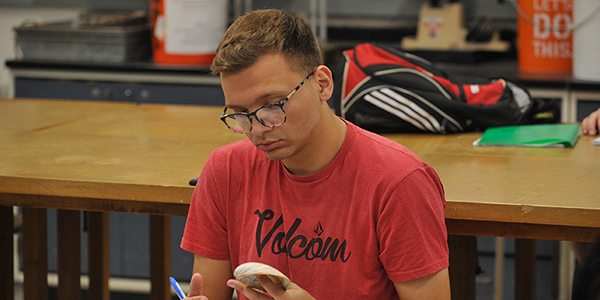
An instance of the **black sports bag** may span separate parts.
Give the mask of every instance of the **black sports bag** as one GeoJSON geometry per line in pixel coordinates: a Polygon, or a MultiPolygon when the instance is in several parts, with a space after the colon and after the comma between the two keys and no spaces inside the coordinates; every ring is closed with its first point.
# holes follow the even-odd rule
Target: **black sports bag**
{"type": "Polygon", "coordinates": [[[437,133],[453,133],[475,131],[480,131],[490,127],[537,123],[549,123],[558,121],[560,112],[556,102],[549,105],[533,99],[527,90],[515,83],[502,79],[491,80],[478,78],[461,79],[451,79],[442,71],[432,66],[430,62],[419,57],[396,49],[367,43],[358,45],[352,49],[344,51],[341,62],[334,71],[334,94],[332,98],[334,108],[337,114],[355,124],[368,130],[381,133],[391,132],[402,133],[418,132],[437,133]],[[540,115],[544,118],[541,122],[537,119],[540,115]]]}

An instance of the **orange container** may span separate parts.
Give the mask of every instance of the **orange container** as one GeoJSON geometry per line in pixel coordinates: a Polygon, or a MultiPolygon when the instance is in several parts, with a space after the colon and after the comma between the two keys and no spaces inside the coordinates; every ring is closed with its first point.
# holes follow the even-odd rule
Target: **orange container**
{"type": "Polygon", "coordinates": [[[198,0],[194,1],[168,0],[150,0],[149,12],[152,31],[152,46],[154,62],[160,64],[210,65],[215,56],[214,52],[226,28],[226,7],[223,0],[198,0]]]}
{"type": "Polygon", "coordinates": [[[522,10],[517,19],[518,33],[517,43],[519,69],[524,72],[541,73],[572,73],[572,34],[571,27],[573,18],[572,14],[573,8],[573,0],[519,0],[518,3],[522,10]]]}

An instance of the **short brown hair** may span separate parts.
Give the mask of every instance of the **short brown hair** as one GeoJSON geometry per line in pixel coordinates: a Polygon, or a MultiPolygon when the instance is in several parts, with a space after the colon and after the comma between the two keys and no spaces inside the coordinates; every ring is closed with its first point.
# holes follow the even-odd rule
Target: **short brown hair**
{"type": "Polygon", "coordinates": [[[229,73],[234,73],[244,70],[252,65],[263,55],[271,53],[282,53],[289,61],[293,69],[299,72],[309,73],[321,64],[321,52],[315,36],[305,19],[293,13],[283,10],[270,9],[252,11],[238,18],[228,29],[219,44],[210,69],[214,75],[224,72],[229,73]]]}

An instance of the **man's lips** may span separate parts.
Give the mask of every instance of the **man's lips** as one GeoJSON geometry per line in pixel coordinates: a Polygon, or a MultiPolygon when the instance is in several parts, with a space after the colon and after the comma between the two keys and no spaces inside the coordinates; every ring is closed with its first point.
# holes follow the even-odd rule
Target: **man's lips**
{"type": "Polygon", "coordinates": [[[278,141],[267,141],[259,143],[257,146],[260,150],[265,151],[270,151],[275,149],[280,145],[281,141],[277,140],[278,141]]]}

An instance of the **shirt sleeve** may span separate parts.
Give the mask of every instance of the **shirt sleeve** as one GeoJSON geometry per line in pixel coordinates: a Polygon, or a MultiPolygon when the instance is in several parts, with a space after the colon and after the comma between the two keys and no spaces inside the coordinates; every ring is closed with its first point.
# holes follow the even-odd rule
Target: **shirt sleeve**
{"type": "Polygon", "coordinates": [[[227,165],[220,161],[215,151],[208,159],[203,168],[192,197],[185,228],[181,244],[181,248],[185,250],[208,258],[222,260],[230,259],[227,235],[226,210],[224,193],[226,193],[226,184],[219,180],[223,175],[225,167],[219,168],[215,166],[223,166],[227,165]]]}
{"type": "Polygon", "coordinates": [[[383,209],[377,227],[380,246],[380,259],[390,279],[397,282],[414,280],[434,273],[448,267],[449,259],[445,218],[445,200],[443,186],[435,171],[429,166],[424,166],[412,172],[402,179],[392,192],[383,209]]]}

